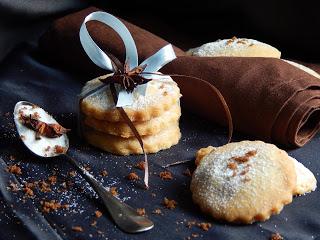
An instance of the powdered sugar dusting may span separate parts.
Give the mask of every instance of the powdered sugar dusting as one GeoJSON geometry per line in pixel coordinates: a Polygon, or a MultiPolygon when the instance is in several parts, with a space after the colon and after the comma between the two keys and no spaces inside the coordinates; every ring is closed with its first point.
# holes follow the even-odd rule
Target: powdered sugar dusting
{"type": "MultiPolygon", "coordinates": [[[[141,95],[136,89],[133,92],[133,104],[130,106],[124,108],[129,109],[136,110],[143,109],[151,105],[159,104],[159,102],[168,95],[172,96],[180,97],[180,92],[177,84],[173,81],[171,77],[167,76],[161,76],[161,78],[154,79],[147,83],[147,87],[145,96],[141,95]]],[[[94,103],[95,107],[102,111],[111,109],[115,108],[111,92],[108,85],[107,87],[99,90],[95,93],[89,96],[83,100],[85,102],[94,103]]],[[[97,78],[88,82],[83,89],[82,92],[85,92],[98,86],[100,82],[97,78]]],[[[119,89],[119,85],[116,83],[116,89],[119,89]]]]}
{"type": "Polygon", "coordinates": [[[189,50],[188,53],[194,56],[208,57],[217,56],[226,56],[226,51],[232,51],[236,50],[237,51],[248,48],[249,47],[255,45],[266,46],[270,48],[274,48],[273,47],[267,44],[253,39],[241,38],[231,38],[233,39],[228,39],[218,40],[214,42],[210,42],[202,45],[200,47],[194,48],[189,50]]]}

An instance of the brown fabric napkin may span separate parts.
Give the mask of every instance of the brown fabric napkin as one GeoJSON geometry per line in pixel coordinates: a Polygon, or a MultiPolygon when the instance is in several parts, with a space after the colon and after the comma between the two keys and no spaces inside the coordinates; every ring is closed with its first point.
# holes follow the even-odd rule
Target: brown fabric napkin
{"type": "MultiPolygon", "coordinates": [[[[265,58],[252,58],[218,57],[212,58],[187,56],[181,49],[174,47],[178,58],[163,68],[161,72],[169,74],[181,74],[199,77],[202,81],[186,77],[174,77],[182,91],[184,107],[206,118],[223,125],[227,124],[224,110],[215,92],[208,85],[212,84],[220,90],[230,108],[235,129],[261,139],[290,146],[302,146],[310,140],[320,129],[320,80],[279,59],[265,58]]],[[[92,77],[106,73],[91,62],[82,49],[79,39],[79,32],[80,26],[85,16],[91,12],[99,10],[95,8],[89,8],[57,20],[53,25],[41,38],[39,44],[42,51],[48,56],[57,62],[76,70],[85,72],[92,77]]],[[[105,51],[114,55],[120,59],[124,59],[124,49],[121,39],[108,27],[97,22],[89,22],[88,28],[91,35],[98,45],[105,51]]],[[[166,41],[134,25],[124,21],[136,43],[140,61],[148,57],[168,43],[166,41]]],[[[319,66],[312,66],[315,70],[319,70],[319,66]]]]}

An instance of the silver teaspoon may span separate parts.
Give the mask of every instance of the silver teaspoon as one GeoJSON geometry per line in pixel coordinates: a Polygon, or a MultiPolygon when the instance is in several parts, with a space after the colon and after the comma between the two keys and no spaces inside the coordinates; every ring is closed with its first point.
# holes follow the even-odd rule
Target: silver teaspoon
{"type": "Polygon", "coordinates": [[[14,120],[19,135],[26,147],[36,155],[38,156],[47,158],[62,155],[72,164],[79,173],[91,186],[101,199],[118,227],[125,232],[130,233],[134,233],[147,231],[153,228],[153,222],[144,216],[140,216],[137,211],[115,197],[77,161],[66,153],[69,147],[69,140],[66,134],[61,135],[60,137],[52,138],[41,136],[40,139],[36,139],[35,131],[30,129],[24,125],[22,123],[20,119],[21,114],[27,116],[35,114],[42,121],[49,124],[51,123],[56,124],[58,123],[54,118],[41,108],[29,102],[21,101],[15,105],[14,112],[14,120]],[[56,146],[62,147],[63,152],[56,151],[56,146]]]}

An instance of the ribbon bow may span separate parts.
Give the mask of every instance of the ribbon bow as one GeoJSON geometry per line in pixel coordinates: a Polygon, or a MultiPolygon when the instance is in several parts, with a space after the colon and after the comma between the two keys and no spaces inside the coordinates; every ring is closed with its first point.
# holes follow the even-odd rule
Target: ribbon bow
{"type": "Polygon", "coordinates": [[[80,96],[82,99],[92,94],[106,85],[109,84],[116,106],[123,118],[129,126],[139,142],[145,157],[145,171],[144,182],[146,187],[148,188],[148,167],[147,156],[144,150],[142,139],[135,127],[123,108],[125,106],[130,106],[133,102],[133,97],[132,92],[137,91],[140,95],[145,95],[146,87],[146,83],[152,79],[159,78],[159,74],[154,73],[176,58],[174,51],[171,44],[166,45],[153,55],[146,59],[138,66],[138,56],[135,43],[129,31],[121,21],[109,13],[98,11],[90,14],[84,19],[80,29],[80,41],[85,51],[91,60],[98,66],[109,71],[114,72],[114,74],[104,79],[100,79],[103,85],[80,96]],[[125,64],[122,66],[118,60],[108,56],[108,55],[101,50],[91,37],[86,27],[86,23],[93,20],[98,21],[107,25],[117,32],[123,41],[125,47],[126,55],[125,64]],[[114,84],[119,84],[121,87],[119,93],[117,93],[114,84]]]}
{"type": "Polygon", "coordinates": [[[146,87],[146,83],[153,78],[153,79],[157,76],[150,74],[158,71],[162,67],[176,58],[174,51],[171,44],[166,45],[153,55],[146,59],[138,66],[138,56],[135,43],[129,31],[121,21],[109,13],[98,11],[90,14],[85,18],[80,29],[80,41],[85,51],[91,60],[98,66],[109,71],[114,72],[113,76],[109,77],[109,83],[119,83],[122,87],[119,92],[116,107],[130,106],[133,102],[132,92],[135,88],[140,94],[145,95],[146,87]],[[125,47],[126,55],[125,63],[123,69],[120,68],[118,63],[101,50],[91,37],[86,27],[86,23],[93,20],[98,21],[107,25],[120,35],[125,47]]]}

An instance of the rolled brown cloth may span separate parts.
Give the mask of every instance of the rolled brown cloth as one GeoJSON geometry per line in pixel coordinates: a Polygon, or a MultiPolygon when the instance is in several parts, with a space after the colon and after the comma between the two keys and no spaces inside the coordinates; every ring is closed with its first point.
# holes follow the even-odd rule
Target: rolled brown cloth
{"type": "MultiPolygon", "coordinates": [[[[167,74],[182,74],[201,78],[203,81],[187,77],[173,77],[178,84],[183,95],[183,106],[191,111],[208,119],[223,125],[227,124],[224,110],[216,94],[209,85],[213,85],[218,88],[224,97],[230,109],[235,129],[239,131],[267,141],[274,142],[289,146],[302,146],[310,140],[320,129],[320,79],[309,74],[279,59],[267,58],[208,57],[201,57],[187,56],[179,47],[173,47],[178,58],[164,67],[161,71],[167,74]]],[[[39,44],[41,51],[55,61],[78,71],[84,71],[90,78],[106,73],[101,69],[92,63],[83,50],[79,40],[79,29],[84,19],[89,13],[100,10],[92,7],[59,19],[52,26],[40,39],[39,44]]],[[[106,52],[112,54],[121,60],[125,58],[125,53],[122,41],[112,29],[98,22],[89,22],[88,27],[90,34],[98,45],[106,52]]],[[[167,42],[151,33],[125,21],[123,21],[131,33],[137,46],[140,61],[150,56],[166,44],[167,42]]],[[[312,65],[312,69],[319,70],[319,66],[312,65]]]]}

